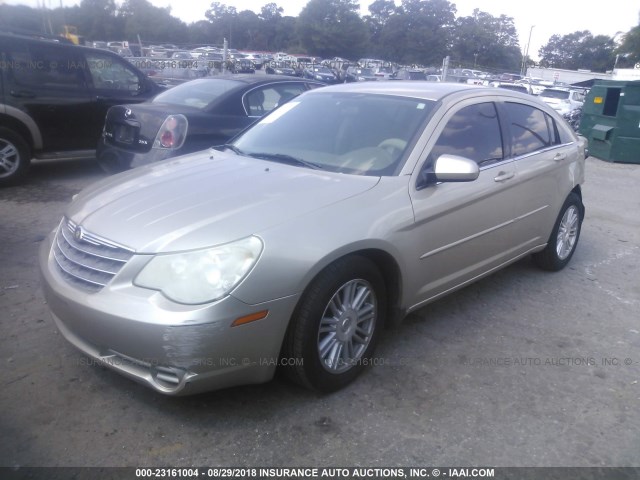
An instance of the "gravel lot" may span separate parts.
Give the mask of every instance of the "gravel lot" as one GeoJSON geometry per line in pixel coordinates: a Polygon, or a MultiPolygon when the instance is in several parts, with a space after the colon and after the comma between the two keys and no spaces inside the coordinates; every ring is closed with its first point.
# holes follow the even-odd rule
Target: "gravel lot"
{"type": "Polygon", "coordinates": [[[578,248],[567,270],[553,274],[540,271],[527,259],[409,316],[401,327],[387,333],[378,350],[378,364],[345,390],[321,397],[279,379],[264,385],[237,388],[186,398],[167,398],[101,367],[93,366],[56,331],[42,295],[36,258],[40,242],[58,223],[66,205],[81,188],[104,176],[92,162],[53,162],[36,165],[27,184],[0,190],[0,361],[3,367],[0,371],[0,465],[5,466],[457,466],[640,466],[640,248],[640,165],[611,164],[590,157],[587,162],[587,182],[583,189],[587,214],[578,248]]]}

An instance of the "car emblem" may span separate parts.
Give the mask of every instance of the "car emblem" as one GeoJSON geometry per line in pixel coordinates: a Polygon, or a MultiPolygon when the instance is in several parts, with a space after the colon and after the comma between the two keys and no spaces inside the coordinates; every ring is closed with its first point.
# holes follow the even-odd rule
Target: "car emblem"
{"type": "Polygon", "coordinates": [[[78,226],[75,231],[74,234],[74,239],[79,242],[82,241],[84,234],[83,228],[80,226],[78,226]]]}
{"type": "Polygon", "coordinates": [[[132,114],[132,110],[128,108],[127,108],[124,113],[125,117],[130,117],[132,114]]]}

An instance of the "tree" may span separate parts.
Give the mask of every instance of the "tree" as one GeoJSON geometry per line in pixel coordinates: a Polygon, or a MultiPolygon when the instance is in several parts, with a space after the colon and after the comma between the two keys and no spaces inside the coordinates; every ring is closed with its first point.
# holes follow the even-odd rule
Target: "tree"
{"type": "Polygon", "coordinates": [[[604,72],[611,69],[615,61],[615,44],[612,38],[602,35],[594,37],[588,30],[574,32],[565,36],[553,35],[549,40],[539,51],[541,59],[540,64],[544,67],[551,67],[576,70],[585,69],[604,72]]]}
{"type": "Polygon", "coordinates": [[[358,14],[359,6],[354,0],[310,0],[299,15],[297,33],[302,47],[310,53],[324,57],[345,56],[349,58],[356,58],[366,51],[368,39],[367,27],[358,14]]]}
{"type": "Polygon", "coordinates": [[[472,15],[467,17],[459,17],[456,21],[456,28],[453,36],[452,57],[463,66],[482,69],[509,70],[519,70],[520,63],[522,58],[520,52],[517,33],[513,18],[503,15],[495,17],[485,12],[475,9],[472,15]]]}
{"type": "Polygon", "coordinates": [[[172,43],[185,43],[188,39],[188,32],[186,24],[175,17],[171,16],[171,7],[162,8],[153,6],[148,0],[125,0],[119,12],[119,17],[124,21],[124,35],[126,39],[135,40],[138,35],[145,41],[160,42],[167,42],[168,40],[172,43]]]}
{"type": "Polygon", "coordinates": [[[392,16],[398,11],[393,0],[376,0],[369,5],[369,9],[370,15],[364,17],[364,21],[368,28],[369,34],[370,44],[372,48],[374,56],[383,56],[383,50],[381,47],[381,38],[382,32],[392,16]]]}
{"type": "Polygon", "coordinates": [[[455,20],[456,7],[447,0],[403,0],[401,6],[389,17],[384,25],[380,34],[380,49],[384,54],[385,58],[408,64],[432,65],[441,63],[443,57],[448,53],[455,20]]]}
{"type": "Polygon", "coordinates": [[[293,49],[297,50],[301,48],[299,45],[299,40],[297,34],[297,17],[285,16],[276,24],[275,36],[271,45],[271,50],[276,51],[288,51],[293,49]]]}
{"type": "Polygon", "coordinates": [[[640,62],[640,20],[639,25],[633,28],[622,37],[622,42],[615,52],[618,58],[617,67],[620,68],[631,68],[636,64],[640,62]]]}
{"type": "Polygon", "coordinates": [[[74,23],[86,38],[97,40],[106,40],[114,38],[120,38],[123,33],[115,21],[117,12],[117,8],[114,0],[82,0],[79,7],[79,18],[74,23]]]}
{"type": "Polygon", "coordinates": [[[261,27],[260,31],[261,37],[261,50],[269,50],[274,48],[277,35],[277,31],[279,26],[283,20],[282,14],[284,10],[275,3],[272,2],[267,4],[262,7],[259,17],[261,21],[261,27]]]}
{"type": "Polygon", "coordinates": [[[221,45],[226,37],[230,45],[235,49],[234,40],[234,29],[236,34],[238,33],[236,22],[238,15],[237,11],[235,7],[230,7],[219,2],[213,2],[210,9],[205,12],[205,16],[209,21],[211,25],[211,29],[214,36],[209,40],[212,43],[221,45]]]}

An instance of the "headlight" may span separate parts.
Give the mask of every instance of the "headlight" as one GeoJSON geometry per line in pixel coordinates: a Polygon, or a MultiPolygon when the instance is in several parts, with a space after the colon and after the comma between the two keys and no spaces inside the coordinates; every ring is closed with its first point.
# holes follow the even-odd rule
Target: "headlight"
{"type": "Polygon", "coordinates": [[[258,237],[252,236],[242,240],[203,250],[174,254],[158,255],[147,264],[134,280],[134,284],[141,287],[160,291],[169,299],[179,303],[190,304],[201,304],[217,300],[228,294],[247,274],[255,264],[263,249],[262,241],[258,237]]]}

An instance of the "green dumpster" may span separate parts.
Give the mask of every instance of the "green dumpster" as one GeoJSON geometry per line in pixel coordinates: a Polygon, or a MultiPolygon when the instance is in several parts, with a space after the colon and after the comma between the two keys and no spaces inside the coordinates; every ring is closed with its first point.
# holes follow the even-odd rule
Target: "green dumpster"
{"type": "Polygon", "coordinates": [[[625,163],[640,163],[640,81],[619,81],[597,80],[585,100],[579,132],[589,140],[589,154],[606,161],[625,163]]]}

